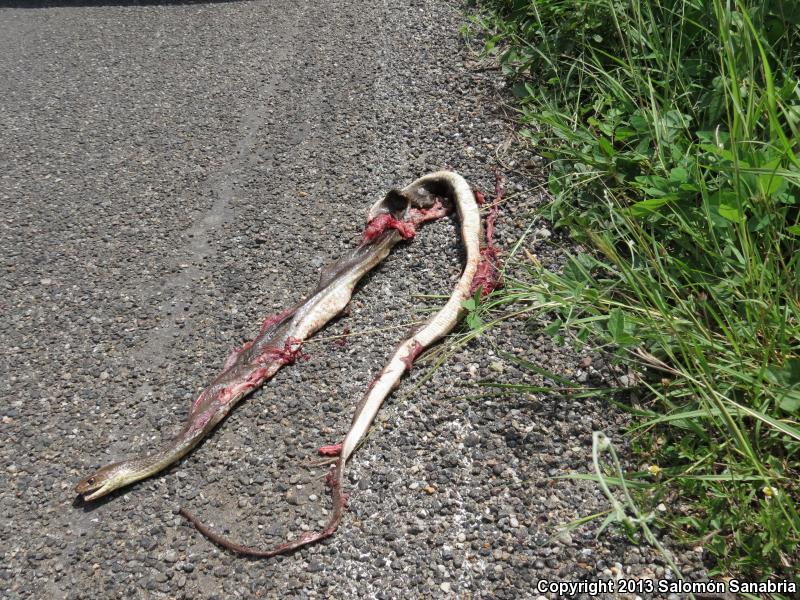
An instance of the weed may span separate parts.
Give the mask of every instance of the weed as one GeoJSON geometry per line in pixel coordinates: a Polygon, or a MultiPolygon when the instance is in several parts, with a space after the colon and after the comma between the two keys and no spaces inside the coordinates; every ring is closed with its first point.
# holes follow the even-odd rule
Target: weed
{"type": "Polygon", "coordinates": [[[660,502],[667,496],[675,510],[660,524],[690,542],[701,543],[717,562],[712,571],[757,577],[799,577],[800,426],[800,163],[797,158],[800,120],[800,35],[800,3],[795,0],[489,0],[472,19],[484,34],[484,52],[496,55],[519,100],[521,133],[549,160],[550,218],[592,251],[571,257],[561,273],[550,273],[534,264],[524,280],[510,282],[481,306],[469,307],[474,326],[487,321],[490,306],[523,310],[536,322],[548,319],[547,332],[565,343],[590,343],[613,354],[619,362],[642,373],[639,387],[646,392],[644,404],[630,408],[637,416],[631,433],[642,460],[660,468],[659,485],[636,488],[637,502],[660,502]]]}

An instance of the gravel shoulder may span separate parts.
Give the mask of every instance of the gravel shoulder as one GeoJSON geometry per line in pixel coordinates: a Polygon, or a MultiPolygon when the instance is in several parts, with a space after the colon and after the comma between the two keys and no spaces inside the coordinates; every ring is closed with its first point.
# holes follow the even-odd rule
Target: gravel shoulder
{"type": "MultiPolygon", "coordinates": [[[[430,0],[301,2],[0,3],[0,198],[0,354],[0,596],[7,598],[463,597],[536,598],[535,581],[665,575],[663,561],[610,532],[596,540],[592,526],[552,538],[558,526],[607,507],[598,488],[553,477],[589,469],[592,430],[602,429],[620,444],[625,417],[603,403],[546,395],[488,399],[474,397],[478,380],[538,381],[498,358],[507,350],[568,377],[582,377],[580,354],[552,346],[546,337],[515,320],[462,349],[422,387],[410,394],[426,369],[417,369],[387,404],[367,442],[349,465],[350,509],[334,538],[286,557],[256,561],[234,557],[211,544],[176,514],[182,505],[240,542],[268,546],[324,521],[329,502],[315,448],[342,438],[357,400],[409,324],[424,317],[458,279],[461,257],[453,220],[427,225],[411,244],[401,244],[359,287],[348,312],[307,344],[310,360],[286,369],[240,405],[197,450],[165,472],[89,506],[75,500],[74,482],[94,467],[157,445],[180,429],[193,397],[219,369],[231,348],[254,335],[263,316],[280,311],[315,286],[319,271],[358,239],[368,206],[388,190],[435,169],[453,168],[486,192],[494,187],[490,169],[499,153],[519,166],[511,128],[494,107],[502,84],[496,73],[473,69],[457,29],[463,21],[461,3],[430,0]],[[325,338],[353,331],[344,348],[325,338]]],[[[536,170],[507,171],[511,200],[499,223],[499,243],[507,248],[523,233],[538,202],[536,170]]],[[[556,269],[569,242],[550,235],[545,223],[525,241],[528,251],[556,269]]],[[[690,574],[703,574],[691,551],[678,559],[690,574]]],[[[594,378],[613,375],[598,361],[594,378]]]]}

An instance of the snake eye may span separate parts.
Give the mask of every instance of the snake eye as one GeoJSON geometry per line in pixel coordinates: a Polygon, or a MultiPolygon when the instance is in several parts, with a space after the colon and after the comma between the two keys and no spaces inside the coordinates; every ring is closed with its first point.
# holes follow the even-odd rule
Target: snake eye
{"type": "Polygon", "coordinates": [[[91,485],[95,483],[95,477],[91,477],[87,480],[87,484],[91,485]]]}

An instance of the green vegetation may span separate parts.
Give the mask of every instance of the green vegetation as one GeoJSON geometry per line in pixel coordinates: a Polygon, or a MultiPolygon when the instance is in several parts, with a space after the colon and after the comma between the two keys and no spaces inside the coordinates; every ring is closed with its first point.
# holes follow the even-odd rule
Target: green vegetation
{"type": "Polygon", "coordinates": [[[636,501],[647,507],[664,501],[672,510],[656,522],[674,537],[705,548],[717,559],[713,573],[797,578],[800,561],[800,459],[800,251],[800,83],[800,1],[790,0],[488,0],[472,20],[483,35],[485,52],[496,55],[517,96],[522,135],[550,162],[548,185],[553,198],[548,216],[591,251],[571,258],[560,274],[533,266],[524,281],[512,281],[481,306],[484,316],[503,307],[548,324],[545,331],[566,343],[592,343],[642,375],[635,383],[645,400],[627,408],[635,414],[633,432],[639,463],[651,465],[648,471],[628,475],[636,501]]]}

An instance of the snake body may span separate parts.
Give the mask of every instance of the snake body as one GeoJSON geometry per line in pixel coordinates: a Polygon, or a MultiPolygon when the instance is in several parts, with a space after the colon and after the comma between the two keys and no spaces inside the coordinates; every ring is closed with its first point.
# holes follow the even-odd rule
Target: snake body
{"type": "Polygon", "coordinates": [[[79,482],[74,490],[88,500],[94,500],[114,490],[157,473],[189,452],[221,421],[240,400],[272,377],[281,367],[294,361],[303,342],[347,306],[357,282],[386,257],[395,244],[414,235],[415,228],[425,222],[439,218],[455,208],[459,216],[461,236],[466,255],[465,265],[458,282],[444,306],[423,325],[400,343],[357,406],[350,428],[342,442],[337,462],[328,479],[333,499],[333,509],[326,527],[320,531],[304,533],[295,540],[265,551],[233,543],[212,532],[185,509],[180,510],[202,533],[217,543],[238,553],[265,557],[287,552],[331,535],[341,521],[347,499],[341,485],[346,462],[368,430],[382,403],[388,397],[419,354],[451,331],[463,314],[462,302],[469,297],[481,258],[479,212],[471,187],[455,172],[439,171],[420,178],[401,190],[393,190],[371,207],[365,232],[360,244],[322,271],[318,286],[309,297],[279,315],[267,318],[256,338],[231,354],[221,372],[193,403],[184,429],[160,450],[152,454],[108,464],[79,482]]]}

